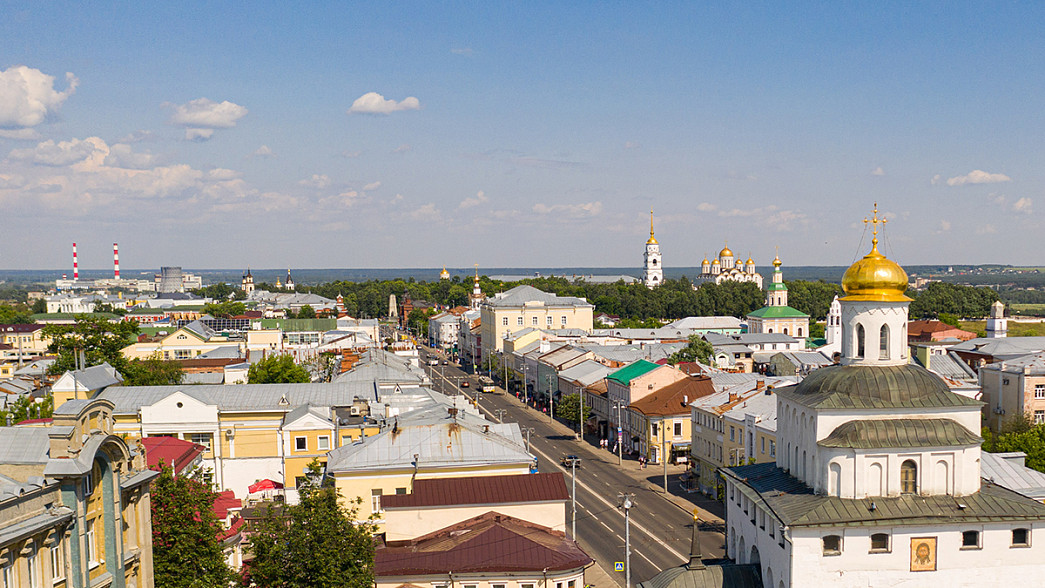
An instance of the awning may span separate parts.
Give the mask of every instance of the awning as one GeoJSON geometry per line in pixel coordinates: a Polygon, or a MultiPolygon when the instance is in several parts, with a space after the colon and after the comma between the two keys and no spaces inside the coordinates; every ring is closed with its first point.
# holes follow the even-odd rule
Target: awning
{"type": "Polygon", "coordinates": [[[279,489],[283,489],[283,484],[269,479],[264,479],[248,486],[249,493],[253,493],[261,491],[279,489]]]}

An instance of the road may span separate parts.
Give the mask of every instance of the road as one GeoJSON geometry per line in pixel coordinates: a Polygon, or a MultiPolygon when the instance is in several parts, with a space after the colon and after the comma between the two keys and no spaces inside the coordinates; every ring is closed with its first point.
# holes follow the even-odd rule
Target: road
{"type": "MultiPolygon", "coordinates": [[[[530,428],[529,451],[537,457],[539,470],[544,472],[564,471],[568,488],[571,484],[570,472],[558,463],[562,454],[575,454],[582,459],[577,472],[577,541],[601,566],[612,574],[613,562],[624,561],[625,524],[623,512],[617,507],[619,493],[631,493],[634,506],[630,512],[630,532],[632,549],[631,568],[632,585],[647,580],[663,570],[689,560],[692,528],[692,515],[643,482],[621,470],[614,455],[564,433],[561,426],[552,424],[549,417],[501,394],[481,394],[480,406],[489,419],[496,420],[500,410],[505,422],[518,422],[524,433],[530,428]]],[[[463,379],[470,381],[470,388],[462,391],[471,399],[476,393],[478,380],[449,363],[429,368],[435,390],[450,395],[458,393],[458,383],[463,379]]],[[[721,557],[724,539],[721,534],[705,530],[701,536],[701,549],[705,557],[721,557]]],[[[650,467],[650,478],[659,479],[658,470],[650,467]]],[[[624,586],[624,573],[614,574],[620,585],[624,586]]],[[[422,350],[422,358],[426,361],[428,350],[422,350]]]]}

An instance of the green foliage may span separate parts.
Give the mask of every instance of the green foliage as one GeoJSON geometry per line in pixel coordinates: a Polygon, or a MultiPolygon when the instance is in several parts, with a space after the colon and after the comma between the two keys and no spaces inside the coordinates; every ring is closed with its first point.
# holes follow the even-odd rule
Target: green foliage
{"type": "MultiPolygon", "coordinates": [[[[577,394],[569,394],[562,397],[561,401],[557,403],[554,408],[557,416],[571,423],[577,423],[580,412],[580,396],[577,394]]],[[[584,417],[585,423],[592,415],[592,410],[590,406],[584,405],[584,417]]]]}
{"type": "Polygon", "coordinates": [[[825,336],[826,325],[824,323],[816,322],[811,322],[809,326],[809,337],[812,339],[824,338],[825,336]]]}
{"type": "MultiPolygon", "coordinates": [[[[0,303],[0,324],[31,324],[34,322],[31,316],[30,308],[23,304],[15,304],[13,305],[0,303]]],[[[46,312],[46,301],[43,308],[46,312]]]]}
{"type": "Polygon", "coordinates": [[[103,313],[114,314],[118,316],[122,316],[127,314],[127,309],[121,306],[114,306],[109,303],[101,303],[95,305],[94,312],[97,313],[103,313]]]}
{"type": "Polygon", "coordinates": [[[938,320],[946,324],[956,327],[960,327],[959,322],[959,317],[955,315],[946,313],[939,313],[938,320]]]}
{"type": "Polygon", "coordinates": [[[655,318],[640,319],[634,318],[622,318],[615,324],[613,328],[645,328],[654,329],[662,327],[664,323],[662,321],[655,318]]]}
{"type": "Polygon", "coordinates": [[[127,361],[121,353],[123,348],[132,343],[139,331],[136,320],[111,323],[104,319],[79,315],[73,325],[53,324],[47,325],[42,329],[44,336],[51,338],[47,352],[59,356],[49,369],[50,374],[59,374],[75,369],[77,351],[83,349],[87,367],[107,362],[121,373],[125,372],[127,361]]]}
{"type": "Polygon", "coordinates": [[[228,300],[232,299],[237,300],[241,300],[246,298],[246,294],[240,289],[225,283],[220,283],[202,287],[191,292],[201,297],[210,298],[220,301],[228,300]]]}
{"type": "Polygon", "coordinates": [[[826,318],[831,303],[836,295],[840,297],[844,296],[844,292],[840,285],[835,283],[828,283],[822,280],[817,281],[785,280],[785,284],[788,289],[788,305],[810,316],[810,321],[820,321],[826,318]]]}
{"type": "Polygon", "coordinates": [[[204,483],[191,477],[175,476],[170,466],[163,466],[160,475],[151,484],[152,534],[155,588],[217,588],[227,586],[235,579],[231,570],[227,567],[218,534],[223,530],[213,511],[214,500],[218,496],[204,483]]]}
{"type": "Polygon", "coordinates": [[[46,313],[47,309],[46,301],[42,298],[37,298],[33,303],[31,307],[31,314],[41,314],[46,313]]]}
{"type": "Polygon", "coordinates": [[[283,354],[284,355],[272,355],[252,364],[248,370],[248,383],[253,384],[278,383],[307,383],[311,381],[311,377],[307,369],[295,363],[292,356],[283,354]]]}
{"type": "Polygon", "coordinates": [[[687,346],[674,354],[669,359],[669,363],[676,365],[680,363],[697,362],[707,365],[709,365],[714,354],[713,347],[699,335],[694,334],[689,337],[687,346]]]}
{"type": "Polygon", "coordinates": [[[407,317],[407,324],[412,332],[423,338],[427,338],[428,332],[428,319],[436,314],[436,310],[431,308],[424,310],[414,308],[407,317]]]}
{"type": "Polygon", "coordinates": [[[128,361],[122,373],[125,386],[149,386],[176,385],[181,383],[184,377],[184,372],[180,364],[176,361],[162,359],[158,353],[147,359],[133,359],[128,361]]]}
{"type": "Polygon", "coordinates": [[[993,453],[1018,451],[1026,453],[1026,466],[1037,471],[1045,472],[1045,424],[1034,425],[1024,414],[1006,422],[1000,434],[993,433],[989,428],[983,427],[981,434],[984,440],[981,449],[993,453]]]}
{"type": "Polygon", "coordinates": [[[912,319],[930,319],[937,318],[943,313],[965,318],[985,317],[989,314],[990,305],[998,299],[998,294],[992,288],[965,286],[941,282],[932,282],[921,292],[907,291],[907,295],[913,297],[914,301],[910,304],[909,312],[912,319]]]}
{"type": "Polygon", "coordinates": [[[316,318],[316,313],[312,306],[306,304],[302,306],[297,314],[296,318],[303,319],[312,319],[316,318]]]}
{"type": "Polygon", "coordinates": [[[10,416],[12,424],[16,424],[27,419],[50,418],[53,414],[53,394],[48,394],[42,401],[36,402],[29,396],[22,396],[9,405],[7,410],[0,410],[0,426],[6,426],[8,416],[10,416]]]}
{"type": "Polygon", "coordinates": [[[216,317],[230,317],[243,314],[245,310],[245,306],[242,302],[230,301],[217,302],[205,304],[202,309],[203,313],[216,317]]]}
{"type": "Polygon", "coordinates": [[[319,463],[313,460],[306,482],[299,487],[299,504],[283,506],[281,512],[271,506],[255,527],[250,537],[250,550],[253,556],[243,580],[243,586],[261,586],[270,588],[370,588],[374,585],[373,542],[374,525],[370,522],[356,523],[358,498],[350,509],[341,506],[339,493],[332,485],[319,483],[322,476],[319,463]]]}

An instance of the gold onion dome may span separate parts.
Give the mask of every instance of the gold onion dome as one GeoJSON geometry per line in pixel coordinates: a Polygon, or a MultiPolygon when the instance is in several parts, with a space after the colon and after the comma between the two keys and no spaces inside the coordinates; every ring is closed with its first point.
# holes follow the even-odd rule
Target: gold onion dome
{"type": "Polygon", "coordinates": [[[657,244],[658,242],[655,238],[652,232],[651,232],[650,236],[646,244],[657,244]]]}
{"type": "Polygon", "coordinates": [[[709,264],[708,257],[707,259],[706,255],[702,262],[702,265],[707,265],[709,264]]]}
{"type": "Polygon", "coordinates": [[[849,267],[842,280],[842,286],[846,294],[845,300],[858,301],[906,302],[913,300],[903,295],[908,285],[908,275],[898,264],[882,255],[877,249],[877,239],[872,239],[873,247],[869,253],[849,267]]]}
{"type": "Polygon", "coordinates": [[[717,258],[711,261],[712,265],[720,265],[720,263],[718,259],[717,258]]]}
{"type": "Polygon", "coordinates": [[[752,257],[750,255],[748,259],[747,258],[746,264],[754,264],[754,261],[752,257]]]}
{"type": "Polygon", "coordinates": [[[733,257],[733,252],[727,247],[720,251],[719,256],[720,257],[733,257]]]}
{"type": "Polygon", "coordinates": [[[772,263],[774,267],[778,268],[782,265],[782,261],[780,260],[779,256],[776,256],[773,261],[772,263]]]}

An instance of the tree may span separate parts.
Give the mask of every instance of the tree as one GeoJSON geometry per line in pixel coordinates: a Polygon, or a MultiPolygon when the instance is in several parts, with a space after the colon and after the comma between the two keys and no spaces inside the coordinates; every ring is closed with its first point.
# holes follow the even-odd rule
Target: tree
{"type": "Polygon", "coordinates": [[[714,355],[714,350],[712,346],[699,335],[694,334],[689,337],[687,346],[674,354],[669,358],[669,362],[674,365],[681,363],[694,362],[709,364],[714,355]]]}
{"type": "Polygon", "coordinates": [[[245,306],[242,302],[226,301],[220,302],[208,303],[203,306],[203,313],[216,317],[230,317],[243,314],[245,310],[245,306]]]}
{"type": "Polygon", "coordinates": [[[176,385],[181,383],[184,377],[184,372],[181,366],[177,361],[169,360],[163,360],[158,353],[146,359],[133,359],[128,362],[122,372],[125,386],[149,386],[176,385]]]}
{"type": "Polygon", "coordinates": [[[371,522],[355,523],[360,498],[356,499],[351,508],[341,506],[339,493],[331,482],[322,483],[321,464],[315,460],[309,465],[309,474],[299,488],[299,504],[283,506],[281,512],[271,506],[256,526],[250,537],[250,550],[254,557],[246,566],[243,585],[271,588],[371,588],[374,582],[373,559],[374,555],[373,538],[374,526],[371,522]]]}
{"type": "Polygon", "coordinates": [[[292,356],[283,354],[266,357],[251,365],[248,370],[248,383],[253,384],[276,383],[307,383],[311,381],[311,376],[305,368],[295,363],[292,356]]]}
{"type": "Polygon", "coordinates": [[[983,428],[981,434],[984,440],[982,446],[982,450],[994,453],[1019,451],[1026,453],[1025,466],[1038,471],[1045,472],[1045,425],[1040,424],[1035,425],[1027,415],[1022,414],[1011,418],[1006,421],[1000,433],[994,433],[988,427],[983,428]]]}
{"type": "Polygon", "coordinates": [[[31,312],[34,314],[43,314],[47,312],[46,300],[42,298],[37,298],[33,303],[31,307],[31,312]]]}
{"type": "Polygon", "coordinates": [[[217,496],[208,485],[192,477],[175,476],[171,467],[164,465],[151,486],[151,500],[154,579],[156,588],[217,588],[227,586],[235,578],[231,570],[227,567],[218,534],[223,530],[212,509],[217,496]]]}
{"type": "Polygon", "coordinates": [[[101,313],[114,314],[118,316],[122,316],[128,313],[127,309],[119,306],[114,307],[111,303],[101,303],[95,305],[94,312],[97,313],[101,313]]]}
{"type": "Polygon", "coordinates": [[[788,305],[810,316],[811,321],[820,321],[826,318],[830,306],[835,296],[844,297],[844,292],[840,285],[823,281],[784,280],[788,290],[788,305]]]}
{"type": "Polygon", "coordinates": [[[48,370],[50,374],[60,374],[76,368],[76,356],[79,350],[83,351],[87,367],[107,362],[123,374],[127,361],[121,353],[122,349],[133,342],[139,331],[137,321],[124,321],[113,323],[101,318],[96,318],[80,315],[76,319],[74,324],[47,324],[42,330],[44,336],[51,339],[48,349],[49,353],[57,355],[57,359],[48,370]]]}
{"type": "Polygon", "coordinates": [[[300,310],[297,314],[297,318],[302,319],[312,319],[316,318],[316,313],[312,306],[306,304],[301,306],[300,310]]]}
{"type": "MultiPolygon", "coordinates": [[[[0,304],[0,324],[31,324],[34,322],[29,311],[29,308],[22,304],[8,305],[10,304],[0,304]]],[[[46,301],[44,307],[46,311],[46,301]]]]}
{"type": "Polygon", "coordinates": [[[26,419],[50,418],[53,414],[53,395],[49,394],[37,403],[30,395],[22,396],[9,405],[7,410],[0,410],[0,426],[6,426],[8,416],[10,416],[12,424],[16,424],[26,419]]]}
{"type": "Polygon", "coordinates": [[[974,318],[983,317],[989,314],[990,305],[998,299],[998,294],[992,288],[982,287],[964,286],[942,282],[932,282],[922,292],[907,291],[907,295],[913,297],[914,301],[910,304],[909,313],[912,318],[923,319],[937,318],[942,312],[964,318],[974,318]]]}
{"type": "MultiPolygon", "coordinates": [[[[563,396],[561,400],[555,405],[556,415],[570,423],[577,423],[579,419],[580,409],[580,395],[575,393],[563,396]]],[[[590,405],[584,405],[584,420],[585,422],[592,416],[592,411],[590,405]]]]}

